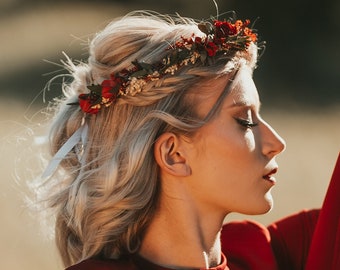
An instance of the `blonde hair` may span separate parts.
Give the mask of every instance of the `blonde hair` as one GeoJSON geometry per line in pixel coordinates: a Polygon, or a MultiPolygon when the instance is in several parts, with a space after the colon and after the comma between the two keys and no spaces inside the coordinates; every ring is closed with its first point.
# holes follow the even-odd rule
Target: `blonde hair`
{"type": "MultiPolygon", "coordinates": [[[[89,128],[82,155],[83,161],[79,161],[79,154],[76,148],[63,159],[61,166],[62,173],[54,176],[49,180],[53,187],[49,198],[50,206],[56,210],[56,243],[66,266],[87,258],[98,256],[109,258],[117,258],[137,251],[144,231],[152,217],[157,205],[160,183],[158,179],[158,169],[153,154],[153,145],[158,136],[166,131],[189,134],[204,124],[205,120],[200,119],[195,115],[195,103],[188,99],[188,94],[199,90],[199,83],[227,74],[232,74],[239,66],[242,61],[254,68],[256,61],[257,48],[253,43],[247,52],[231,53],[222,57],[209,66],[197,64],[181,68],[176,74],[167,76],[157,81],[152,81],[145,85],[142,92],[133,97],[125,96],[120,97],[115,104],[102,110],[96,115],[86,115],[85,120],[89,128]]],[[[65,99],[59,106],[59,111],[51,128],[50,135],[51,154],[54,155],[81,125],[84,114],[77,105],[66,105],[76,101],[79,94],[86,92],[87,85],[98,84],[113,73],[129,67],[134,60],[152,63],[162,58],[170,44],[182,37],[189,37],[194,33],[198,36],[203,36],[194,20],[178,17],[162,16],[144,12],[130,14],[111,23],[101,32],[96,35],[90,44],[90,54],[88,62],[76,65],[69,63],[68,67],[73,77],[72,83],[64,85],[65,99]]]]}

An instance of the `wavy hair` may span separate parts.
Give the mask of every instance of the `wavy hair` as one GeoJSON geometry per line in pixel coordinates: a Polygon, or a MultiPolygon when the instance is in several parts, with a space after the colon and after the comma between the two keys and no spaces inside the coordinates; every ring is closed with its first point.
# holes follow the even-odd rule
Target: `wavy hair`
{"type": "MultiPolygon", "coordinates": [[[[153,145],[159,135],[167,131],[189,135],[209,120],[199,118],[195,112],[195,99],[191,98],[198,94],[199,84],[227,74],[233,74],[243,62],[254,68],[258,51],[256,45],[252,44],[246,52],[236,52],[225,55],[209,66],[204,66],[199,63],[191,66],[183,67],[173,75],[165,76],[160,80],[148,82],[137,96],[121,96],[114,105],[100,111],[97,115],[86,115],[85,120],[89,128],[83,151],[83,162],[79,161],[76,149],[70,152],[63,160],[59,169],[61,173],[53,175],[49,180],[50,187],[49,206],[56,210],[56,243],[66,266],[91,257],[117,258],[137,251],[145,230],[157,207],[160,184],[158,177],[158,168],[153,155],[153,145]]],[[[169,45],[183,36],[188,37],[192,35],[205,36],[197,27],[197,22],[188,18],[164,16],[143,12],[128,15],[114,21],[94,37],[90,44],[90,55],[87,63],[74,64],[69,61],[67,66],[73,78],[72,82],[64,85],[65,99],[57,106],[58,110],[50,131],[50,152],[53,156],[81,125],[84,114],[78,106],[68,104],[76,101],[79,94],[86,92],[86,87],[93,83],[97,84],[114,73],[131,66],[131,62],[135,60],[151,63],[163,58],[169,45]]]]}

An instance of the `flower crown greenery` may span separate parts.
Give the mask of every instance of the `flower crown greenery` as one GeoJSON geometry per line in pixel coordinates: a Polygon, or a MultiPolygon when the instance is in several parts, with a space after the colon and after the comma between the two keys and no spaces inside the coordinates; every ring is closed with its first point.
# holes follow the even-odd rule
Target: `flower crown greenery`
{"type": "Polygon", "coordinates": [[[109,79],[105,80],[99,85],[93,85],[87,86],[89,93],[79,95],[79,104],[81,108],[85,113],[94,114],[98,113],[103,107],[107,107],[111,105],[121,96],[133,96],[139,92],[141,92],[144,85],[151,81],[157,80],[168,74],[173,75],[181,67],[190,64],[195,64],[198,60],[204,65],[208,65],[217,54],[223,54],[231,50],[238,51],[243,51],[247,49],[251,42],[257,43],[257,35],[253,30],[248,27],[251,21],[247,20],[243,21],[237,19],[235,22],[214,20],[212,23],[206,22],[198,24],[198,27],[207,37],[198,37],[193,34],[190,38],[181,37],[181,39],[167,49],[169,52],[164,58],[157,62],[150,64],[136,61],[132,62],[133,67],[111,75],[109,79]]]}

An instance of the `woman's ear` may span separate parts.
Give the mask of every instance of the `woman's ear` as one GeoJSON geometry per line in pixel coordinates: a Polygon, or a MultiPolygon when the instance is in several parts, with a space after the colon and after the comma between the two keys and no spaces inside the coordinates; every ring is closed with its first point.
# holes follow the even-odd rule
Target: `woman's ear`
{"type": "Polygon", "coordinates": [[[168,132],[161,134],[155,143],[154,148],[154,153],[155,159],[157,163],[162,171],[175,176],[188,176],[191,174],[191,170],[186,156],[185,157],[185,152],[183,148],[183,140],[177,135],[173,133],[168,132]]]}

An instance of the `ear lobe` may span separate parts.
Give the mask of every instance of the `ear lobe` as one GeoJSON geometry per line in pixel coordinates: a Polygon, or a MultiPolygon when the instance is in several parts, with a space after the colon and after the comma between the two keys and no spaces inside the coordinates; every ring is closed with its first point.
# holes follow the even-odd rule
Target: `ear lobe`
{"type": "Polygon", "coordinates": [[[156,140],[154,147],[154,155],[157,163],[163,172],[165,172],[174,176],[188,176],[192,173],[190,167],[187,163],[186,156],[185,158],[184,152],[181,148],[181,139],[176,135],[172,133],[164,133],[156,140]]]}

